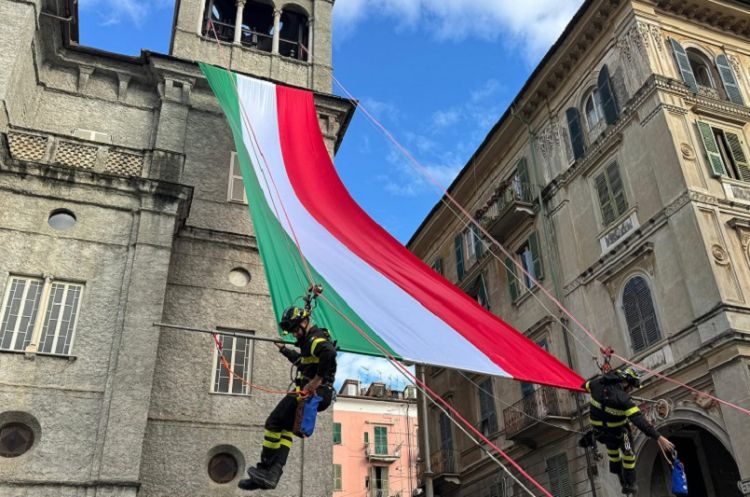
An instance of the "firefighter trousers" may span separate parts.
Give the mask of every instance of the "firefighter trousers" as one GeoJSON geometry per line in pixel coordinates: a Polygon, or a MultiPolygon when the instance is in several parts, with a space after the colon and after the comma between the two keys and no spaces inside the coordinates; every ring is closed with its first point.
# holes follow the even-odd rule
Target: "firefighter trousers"
{"type": "Polygon", "coordinates": [[[609,469],[611,473],[616,474],[623,484],[633,484],[636,480],[635,467],[636,469],[636,457],[631,444],[631,438],[628,432],[624,430],[616,431],[609,431],[597,431],[596,436],[597,440],[606,446],[609,463],[609,469]]]}

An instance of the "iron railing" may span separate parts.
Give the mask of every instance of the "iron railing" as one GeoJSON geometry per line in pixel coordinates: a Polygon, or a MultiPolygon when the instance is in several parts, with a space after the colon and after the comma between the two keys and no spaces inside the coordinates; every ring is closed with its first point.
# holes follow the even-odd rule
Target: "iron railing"
{"type": "Polygon", "coordinates": [[[552,417],[571,417],[574,411],[571,394],[549,386],[542,386],[533,392],[503,411],[506,436],[511,437],[539,422],[552,417]]]}
{"type": "Polygon", "coordinates": [[[525,203],[530,204],[533,198],[532,185],[527,183],[521,183],[515,181],[502,187],[496,191],[489,205],[481,217],[480,221],[484,225],[490,224],[498,218],[502,216],[516,203],[525,203]]]}

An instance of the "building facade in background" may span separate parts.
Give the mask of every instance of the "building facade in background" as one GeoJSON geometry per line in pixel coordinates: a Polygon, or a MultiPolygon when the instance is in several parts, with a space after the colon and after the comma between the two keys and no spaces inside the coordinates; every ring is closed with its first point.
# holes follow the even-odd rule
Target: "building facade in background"
{"type": "MultiPolygon", "coordinates": [[[[411,240],[408,247],[493,312],[586,377],[597,374],[598,347],[542,294],[538,283],[557,298],[601,341],[638,363],[745,408],[750,407],[750,151],[750,2],[726,0],[587,0],[450,188],[450,192],[503,247],[503,251],[438,203],[411,240]]],[[[570,392],[432,367],[426,374],[429,386],[449,401],[557,497],[621,495],[616,479],[607,473],[607,458],[597,461],[577,445],[586,417],[586,397],[577,400],[570,392]]],[[[691,495],[734,497],[750,495],[750,433],[747,415],[646,373],[639,396],[660,402],[641,406],[660,431],[674,441],[686,465],[691,495]]],[[[422,466],[421,480],[430,476],[440,497],[493,497],[526,495],[476,446],[467,441],[441,412],[428,407],[431,476],[422,466]]],[[[639,495],[658,497],[670,495],[669,471],[656,446],[639,435],[635,442],[639,495]]]]}
{"type": "Polygon", "coordinates": [[[391,390],[383,383],[373,383],[366,388],[360,388],[358,381],[347,379],[339,391],[338,398],[333,408],[333,497],[410,497],[417,488],[417,423],[416,390],[411,386],[402,391],[391,390]]]}
{"type": "MultiPolygon", "coordinates": [[[[195,61],[206,61],[249,74],[314,90],[321,128],[331,153],[338,147],[353,111],[353,104],[330,94],[332,0],[253,1],[177,0],[170,55],[145,52],[136,58],[79,46],[77,2],[70,0],[2,0],[0,14],[4,22],[0,43],[0,496],[244,496],[236,486],[246,466],[258,460],[265,418],[279,398],[248,386],[247,382],[284,391],[289,383],[289,364],[271,344],[255,343],[243,335],[276,336],[276,326],[228,125],[195,61]],[[224,355],[240,377],[230,378],[220,366],[210,336],[154,327],[155,322],[230,330],[240,336],[223,338],[224,355]]],[[[331,492],[331,411],[322,414],[315,438],[296,443],[279,488],[264,495],[330,496],[331,492]]]]}

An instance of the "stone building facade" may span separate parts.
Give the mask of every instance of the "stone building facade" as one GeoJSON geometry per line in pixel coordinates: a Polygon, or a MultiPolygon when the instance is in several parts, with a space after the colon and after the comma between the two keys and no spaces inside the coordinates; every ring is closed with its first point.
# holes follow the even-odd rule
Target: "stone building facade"
{"type": "MultiPolygon", "coordinates": [[[[252,342],[241,334],[275,337],[276,325],[239,174],[233,167],[233,144],[227,123],[195,61],[206,61],[238,71],[314,90],[323,133],[332,155],[342,138],[354,109],[352,102],[330,95],[331,0],[295,0],[283,2],[177,0],[170,55],[145,52],[134,58],[79,46],[77,4],[74,0],[1,0],[0,14],[5,26],[0,32],[0,439],[0,496],[242,496],[236,485],[247,465],[257,462],[265,417],[279,398],[230,380],[218,365],[211,336],[155,327],[154,322],[232,330],[241,336],[224,339],[224,353],[236,371],[254,384],[283,390],[288,386],[289,364],[272,345],[252,342]],[[246,11],[266,20],[266,27],[247,24],[246,11]],[[237,23],[221,25],[230,9],[237,23]]],[[[296,444],[279,488],[266,495],[328,496],[331,492],[331,412],[321,416],[318,436],[296,444]]]]}
{"type": "MultiPolygon", "coordinates": [[[[750,407],[750,137],[750,2],[723,0],[587,0],[449,189],[451,194],[502,244],[507,254],[481,237],[438,203],[409,242],[409,248],[491,310],[588,378],[597,373],[598,347],[512,263],[516,260],[605,344],[635,361],[745,408],[750,407]]],[[[599,461],[576,445],[586,417],[586,399],[564,391],[433,368],[426,375],[429,386],[447,398],[556,496],[619,496],[618,481],[608,474],[606,456],[599,461]]],[[[750,496],[750,424],[746,415],[646,373],[639,396],[659,402],[642,405],[648,416],[676,445],[687,466],[691,495],[750,496]]],[[[436,495],[493,497],[526,495],[438,412],[428,408],[431,471],[436,495]]],[[[667,467],[653,442],[637,437],[639,495],[658,497],[669,495],[667,467]]]]}

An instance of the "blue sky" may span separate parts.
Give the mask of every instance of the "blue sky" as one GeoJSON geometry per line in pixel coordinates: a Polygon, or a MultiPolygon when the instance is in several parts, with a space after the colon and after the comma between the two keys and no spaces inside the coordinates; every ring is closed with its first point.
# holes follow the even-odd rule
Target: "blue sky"
{"type": "MultiPolygon", "coordinates": [[[[583,0],[369,0],[337,0],[334,7],[333,58],[336,78],[445,186],[449,184],[512,100],[544,53],[558,36],[583,0]]],[[[424,180],[362,113],[357,111],[334,162],[345,184],[362,207],[395,237],[405,243],[440,197],[434,186],[424,180]]],[[[81,44],[136,56],[142,48],[168,53],[174,0],[79,0],[81,44]]],[[[339,378],[352,377],[398,383],[395,372],[375,359],[342,356],[339,378]]],[[[341,88],[334,87],[333,93],[342,94],[341,88]]]]}

